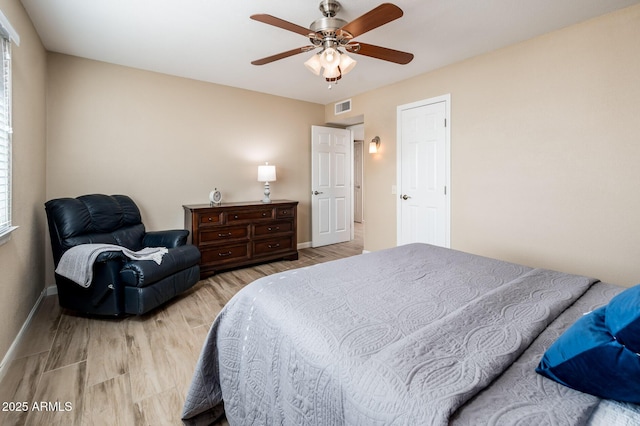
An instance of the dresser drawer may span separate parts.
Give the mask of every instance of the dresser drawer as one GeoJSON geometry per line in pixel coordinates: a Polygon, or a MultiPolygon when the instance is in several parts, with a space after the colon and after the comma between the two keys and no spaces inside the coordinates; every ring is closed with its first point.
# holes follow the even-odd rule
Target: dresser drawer
{"type": "Polygon", "coordinates": [[[222,223],[222,214],[218,212],[203,212],[197,214],[197,221],[199,226],[218,225],[222,223]]]}
{"type": "Polygon", "coordinates": [[[219,247],[201,250],[201,265],[215,264],[231,260],[238,261],[236,260],[247,259],[249,258],[248,242],[243,244],[231,245],[227,245],[223,247],[219,247]]]}
{"type": "Polygon", "coordinates": [[[278,207],[276,210],[276,218],[280,219],[281,218],[293,218],[295,214],[295,208],[293,207],[278,207]]]}
{"type": "Polygon", "coordinates": [[[254,255],[258,256],[267,254],[274,253],[281,251],[288,251],[292,249],[292,237],[282,237],[281,238],[277,238],[254,242],[254,255]]]}
{"type": "Polygon", "coordinates": [[[287,232],[291,232],[293,228],[293,225],[292,221],[281,221],[277,222],[273,222],[266,224],[256,225],[254,228],[254,236],[261,236],[280,233],[287,232]]]}
{"type": "Polygon", "coordinates": [[[232,212],[227,212],[227,223],[231,224],[236,222],[251,221],[263,219],[272,219],[274,214],[274,208],[258,208],[260,209],[248,210],[243,210],[232,212]]]}
{"type": "Polygon", "coordinates": [[[199,231],[199,240],[201,244],[216,243],[229,240],[245,239],[249,239],[249,227],[246,225],[244,226],[227,227],[223,226],[211,228],[204,228],[199,231]]]}

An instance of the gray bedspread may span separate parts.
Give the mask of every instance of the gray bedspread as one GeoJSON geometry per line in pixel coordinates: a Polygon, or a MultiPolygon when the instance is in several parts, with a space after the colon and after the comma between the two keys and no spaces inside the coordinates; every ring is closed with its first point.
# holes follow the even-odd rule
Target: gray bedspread
{"type": "Polygon", "coordinates": [[[186,423],[205,424],[224,409],[230,425],[432,425],[461,424],[582,424],[600,400],[559,386],[532,371],[544,348],[579,315],[599,303],[609,289],[604,285],[567,311],[595,283],[594,279],[527,267],[422,244],[413,244],[286,272],[259,279],[235,295],[215,320],[201,354],[182,413],[186,423]]]}

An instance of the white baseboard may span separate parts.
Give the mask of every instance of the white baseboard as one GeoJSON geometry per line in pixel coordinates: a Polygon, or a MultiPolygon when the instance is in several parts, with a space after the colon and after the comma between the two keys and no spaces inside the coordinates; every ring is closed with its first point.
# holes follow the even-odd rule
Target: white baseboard
{"type": "MultiPolygon", "coordinates": [[[[312,247],[310,240],[309,242],[299,243],[297,244],[297,248],[298,250],[312,247]]],[[[363,250],[362,252],[363,254],[371,252],[368,250],[363,250]]]]}
{"type": "Polygon", "coordinates": [[[4,377],[7,370],[6,366],[10,365],[14,358],[18,347],[25,335],[40,305],[46,296],[57,294],[57,287],[51,286],[44,289],[40,294],[28,316],[0,364],[0,382],[4,377]]]}
{"type": "Polygon", "coordinates": [[[308,242],[299,243],[297,244],[297,248],[298,250],[302,249],[309,248],[311,247],[311,243],[310,241],[308,242]]]}

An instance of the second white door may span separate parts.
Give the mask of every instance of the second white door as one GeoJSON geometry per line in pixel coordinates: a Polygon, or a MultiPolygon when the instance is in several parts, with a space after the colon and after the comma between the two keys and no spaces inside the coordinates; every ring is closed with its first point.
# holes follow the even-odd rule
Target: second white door
{"type": "Polygon", "coordinates": [[[420,242],[449,247],[448,141],[447,122],[449,98],[445,97],[402,106],[398,108],[398,141],[399,153],[398,174],[400,195],[398,213],[398,245],[416,242],[420,242]]]}

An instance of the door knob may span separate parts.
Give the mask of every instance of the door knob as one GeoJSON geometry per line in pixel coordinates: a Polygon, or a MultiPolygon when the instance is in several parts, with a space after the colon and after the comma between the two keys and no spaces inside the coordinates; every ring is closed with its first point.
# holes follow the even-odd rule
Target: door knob
{"type": "Polygon", "coordinates": [[[404,200],[410,199],[411,197],[405,194],[400,197],[404,200]]]}
{"type": "Polygon", "coordinates": [[[316,195],[323,194],[323,192],[315,191],[314,190],[313,195],[316,195]]]}

